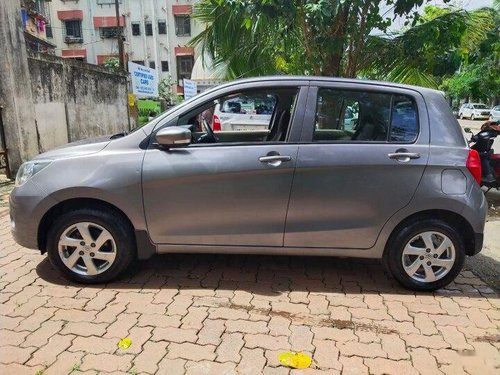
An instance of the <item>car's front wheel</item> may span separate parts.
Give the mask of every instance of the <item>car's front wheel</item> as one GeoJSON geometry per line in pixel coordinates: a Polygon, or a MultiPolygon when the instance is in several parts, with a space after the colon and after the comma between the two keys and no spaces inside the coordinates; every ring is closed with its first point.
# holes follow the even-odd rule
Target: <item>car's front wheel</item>
{"type": "Polygon", "coordinates": [[[390,240],[384,255],[384,262],[398,282],[407,288],[419,291],[432,291],[443,287],[452,282],[462,269],[465,258],[465,248],[462,238],[455,228],[440,220],[428,219],[430,220],[417,221],[406,226],[390,240]]]}
{"type": "Polygon", "coordinates": [[[48,256],[52,264],[56,267],[67,277],[75,281],[85,283],[99,283],[106,282],[116,277],[127,268],[135,257],[135,249],[133,233],[128,222],[121,216],[113,212],[93,209],[78,209],[64,214],[57,218],[49,230],[47,244],[48,256]]]}
{"type": "Polygon", "coordinates": [[[460,113],[459,116],[460,119],[463,119],[464,118],[463,113],[460,113]]]}

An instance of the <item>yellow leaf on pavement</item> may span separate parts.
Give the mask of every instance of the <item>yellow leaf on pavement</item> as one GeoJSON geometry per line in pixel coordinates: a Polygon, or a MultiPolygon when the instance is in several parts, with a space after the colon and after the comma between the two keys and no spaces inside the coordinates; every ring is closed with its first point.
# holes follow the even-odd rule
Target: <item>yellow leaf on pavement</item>
{"type": "Polygon", "coordinates": [[[286,352],[279,354],[278,358],[281,364],[288,367],[299,369],[304,369],[310,367],[312,362],[312,358],[306,354],[303,353],[286,352]]]}
{"type": "Polygon", "coordinates": [[[128,337],[122,339],[118,342],[118,346],[122,349],[127,349],[131,346],[132,342],[132,340],[128,337]]]}

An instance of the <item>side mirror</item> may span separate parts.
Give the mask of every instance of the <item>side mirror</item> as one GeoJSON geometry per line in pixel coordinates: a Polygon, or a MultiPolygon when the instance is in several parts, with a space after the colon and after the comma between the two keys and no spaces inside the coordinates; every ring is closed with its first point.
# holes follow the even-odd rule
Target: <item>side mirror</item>
{"type": "Polygon", "coordinates": [[[467,128],[464,128],[464,132],[468,133],[472,133],[471,129],[469,127],[465,127],[467,128]]]}
{"type": "Polygon", "coordinates": [[[167,127],[160,130],[156,133],[155,138],[158,144],[168,148],[177,147],[181,147],[189,145],[191,142],[192,135],[190,130],[182,127],[173,126],[167,127]]]}

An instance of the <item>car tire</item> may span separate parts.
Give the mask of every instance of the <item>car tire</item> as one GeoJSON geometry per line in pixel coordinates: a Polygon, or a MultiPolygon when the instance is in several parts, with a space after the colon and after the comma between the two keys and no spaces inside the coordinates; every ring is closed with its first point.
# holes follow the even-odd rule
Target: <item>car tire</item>
{"type": "Polygon", "coordinates": [[[394,234],[389,241],[385,251],[383,261],[390,272],[401,285],[409,289],[417,291],[434,291],[447,285],[455,279],[462,269],[465,261],[465,246],[462,238],[457,230],[445,222],[434,219],[427,219],[413,222],[403,227],[399,232],[394,234]],[[442,254],[438,255],[441,249],[445,249],[442,254]]]}
{"type": "Polygon", "coordinates": [[[63,214],[56,219],[48,231],[47,246],[48,257],[53,266],[60,270],[62,274],[71,280],[81,283],[92,284],[107,282],[115,278],[129,267],[136,256],[136,249],[133,230],[130,224],[123,216],[111,211],[106,211],[89,208],[81,208],[63,214]]]}
{"type": "Polygon", "coordinates": [[[471,114],[470,120],[474,121],[475,119],[475,118],[474,114],[471,114]]]}
{"type": "Polygon", "coordinates": [[[464,118],[463,113],[460,113],[459,116],[459,117],[462,121],[464,118]]]}

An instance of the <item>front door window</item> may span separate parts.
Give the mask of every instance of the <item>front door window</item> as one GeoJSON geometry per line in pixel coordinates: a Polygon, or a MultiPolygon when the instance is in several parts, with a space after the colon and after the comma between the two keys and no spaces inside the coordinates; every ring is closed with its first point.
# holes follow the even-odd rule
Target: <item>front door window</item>
{"type": "Polygon", "coordinates": [[[241,92],[228,95],[208,102],[180,117],[177,126],[188,126],[193,134],[192,144],[236,143],[247,142],[285,142],[290,128],[293,109],[298,89],[293,89],[273,89],[241,92]]]}

